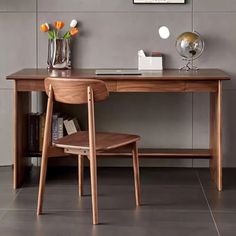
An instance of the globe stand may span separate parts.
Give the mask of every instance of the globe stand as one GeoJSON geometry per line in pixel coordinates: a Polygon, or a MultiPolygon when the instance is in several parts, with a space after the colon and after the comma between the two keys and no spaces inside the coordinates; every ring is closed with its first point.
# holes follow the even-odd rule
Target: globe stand
{"type": "Polygon", "coordinates": [[[187,61],[186,65],[182,66],[184,67],[179,68],[179,70],[183,70],[187,71],[192,70],[196,71],[200,69],[196,66],[194,65],[193,64],[193,60],[188,60],[184,59],[182,60],[187,61]]]}

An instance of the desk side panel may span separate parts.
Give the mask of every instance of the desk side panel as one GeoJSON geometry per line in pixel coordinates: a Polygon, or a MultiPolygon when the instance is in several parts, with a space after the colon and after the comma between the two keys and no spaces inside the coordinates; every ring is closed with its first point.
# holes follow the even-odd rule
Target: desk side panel
{"type": "Polygon", "coordinates": [[[18,92],[15,88],[14,97],[14,101],[15,99],[14,106],[15,106],[14,111],[14,165],[14,187],[15,189],[21,187],[24,182],[25,178],[27,174],[28,160],[30,160],[26,157],[27,143],[27,120],[26,115],[29,111],[30,105],[29,98],[29,93],[27,92],[18,92]]]}

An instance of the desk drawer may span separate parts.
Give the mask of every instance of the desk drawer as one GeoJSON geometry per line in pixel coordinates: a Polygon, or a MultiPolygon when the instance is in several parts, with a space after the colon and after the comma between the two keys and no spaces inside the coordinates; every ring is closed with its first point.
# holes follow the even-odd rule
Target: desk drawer
{"type": "Polygon", "coordinates": [[[215,81],[203,81],[205,82],[199,81],[147,81],[135,81],[131,80],[133,81],[117,81],[117,92],[216,92],[218,88],[217,86],[217,82],[215,81]]]}

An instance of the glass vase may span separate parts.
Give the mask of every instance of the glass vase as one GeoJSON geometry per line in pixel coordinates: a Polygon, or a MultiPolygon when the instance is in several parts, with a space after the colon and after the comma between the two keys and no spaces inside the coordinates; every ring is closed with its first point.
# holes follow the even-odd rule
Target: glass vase
{"type": "Polygon", "coordinates": [[[48,42],[48,58],[47,62],[48,66],[48,69],[71,69],[71,43],[70,39],[49,39],[48,42]]]}

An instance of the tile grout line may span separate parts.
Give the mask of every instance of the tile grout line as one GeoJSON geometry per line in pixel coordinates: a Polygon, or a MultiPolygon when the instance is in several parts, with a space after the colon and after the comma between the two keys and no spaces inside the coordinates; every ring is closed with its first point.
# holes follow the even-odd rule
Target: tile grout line
{"type": "MultiPolygon", "coordinates": [[[[41,10],[37,12],[40,13],[78,13],[129,13],[133,14],[138,13],[178,13],[191,13],[191,9],[189,10],[182,11],[168,10],[162,10],[164,11],[156,10],[148,10],[144,11],[128,10],[110,10],[112,11],[107,10],[103,11],[95,10],[80,10],[76,11],[68,10],[70,11],[58,10],[59,11],[53,10],[55,11],[51,10],[47,11],[48,10],[41,10]]],[[[204,14],[236,14],[236,11],[195,11],[195,13],[204,14]]]]}
{"type": "Polygon", "coordinates": [[[161,13],[159,14],[174,13],[178,14],[185,13],[191,13],[191,8],[190,10],[182,11],[177,11],[171,10],[173,11],[168,10],[164,11],[160,11],[150,10],[144,11],[120,10],[110,10],[112,11],[106,10],[101,11],[97,10],[93,10],[71,11],[65,11],[61,10],[55,11],[39,11],[37,12],[41,14],[44,13],[69,13],[67,14],[74,13],[99,13],[97,14],[103,13],[101,14],[108,13],[108,14],[117,13],[131,14],[140,13],[161,13]]]}
{"type": "Polygon", "coordinates": [[[0,90],[11,91],[15,90],[12,88],[0,88],[0,90]]]}
{"type": "MultiPolygon", "coordinates": [[[[49,209],[45,209],[45,212],[89,212],[92,210],[90,208],[84,209],[71,209],[55,208],[51,208],[49,209]]],[[[36,207],[34,208],[17,208],[19,209],[6,208],[0,209],[2,211],[13,212],[36,212],[36,207]]],[[[161,209],[162,212],[179,213],[192,213],[193,211],[193,210],[189,210],[171,209],[161,209]]],[[[116,210],[117,211],[131,211],[134,209],[132,208],[111,208],[103,208],[102,211],[106,211],[107,212],[116,210]]],[[[197,213],[206,213],[206,210],[194,210],[194,212],[197,213]]],[[[143,210],[146,211],[146,209],[143,210]]],[[[1,223],[1,219],[0,221],[1,223]]],[[[4,214],[5,216],[5,213],[4,214]]]]}
{"type": "MultiPolygon", "coordinates": [[[[187,10],[180,11],[176,10],[131,10],[110,10],[112,11],[106,10],[67,10],[69,11],[61,10],[38,10],[38,13],[42,14],[43,13],[88,13],[133,13],[164,13],[162,14],[169,13],[191,13],[191,9],[187,10]]],[[[198,10],[194,12],[200,14],[236,14],[236,10],[229,10],[221,11],[219,10],[213,11],[207,10],[209,11],[200,11],[198,10]]],[[[9,14],[13,13],[21,14],[30,13],[34,13],[37,11],[31,10],[27,11],[21,10],[20,11],[14,10],[5,10],[7,11],[0,10],[0,14],[9,14]]]]}
{"type": "Polygon", "coordinates": [[[220,231],[219,233],[219,229],[216,222],[211,208],[205,192],[201,181],[200,178],[198,171],[197,172],[197,177],[201,187],[203,195],[204,195],[208,208],[210,212],[210,214],[214,223],[216,230],[218,235],[221,236],[220,231]]]}
{"type": "MultiPolygon", "coordinates": [[[[104,11],[89,10],[91,11],[86,10],[82,11],[81,10],[75,11],[70,11],[72,10],[67,11],[61,10],[56,11],[50,10],[52,11],[42,10],[38,10],[38,13],[42,14],[43,13],[69,13],[67,14],[74,13],[115,13],[126,13],[130,14],[141,13],[158,13],[162,14],[171,13],[177,13],[175,14],[182,13],[190,13],[191,15],[191,8],[190,10],[182,11],[168,10],[158,11],[153,10],[139,11],[129,11],[125,10],[115,11],[116,10],[108,11],[110,10],[104,11]]],[[[202,14],[236,14],[236,11],[195,11],[195,13],[202,14]]],[[[34,13],[37,11],[0,11],[0,14],[9,14],[13,13],[21,14],[30,13],[34,13]]]]}
{"type": "Polygon", "coordinates": [[[20,14],[31,13],[35,13],[35,11],[0,11],[0,14],[20,14]]]}

